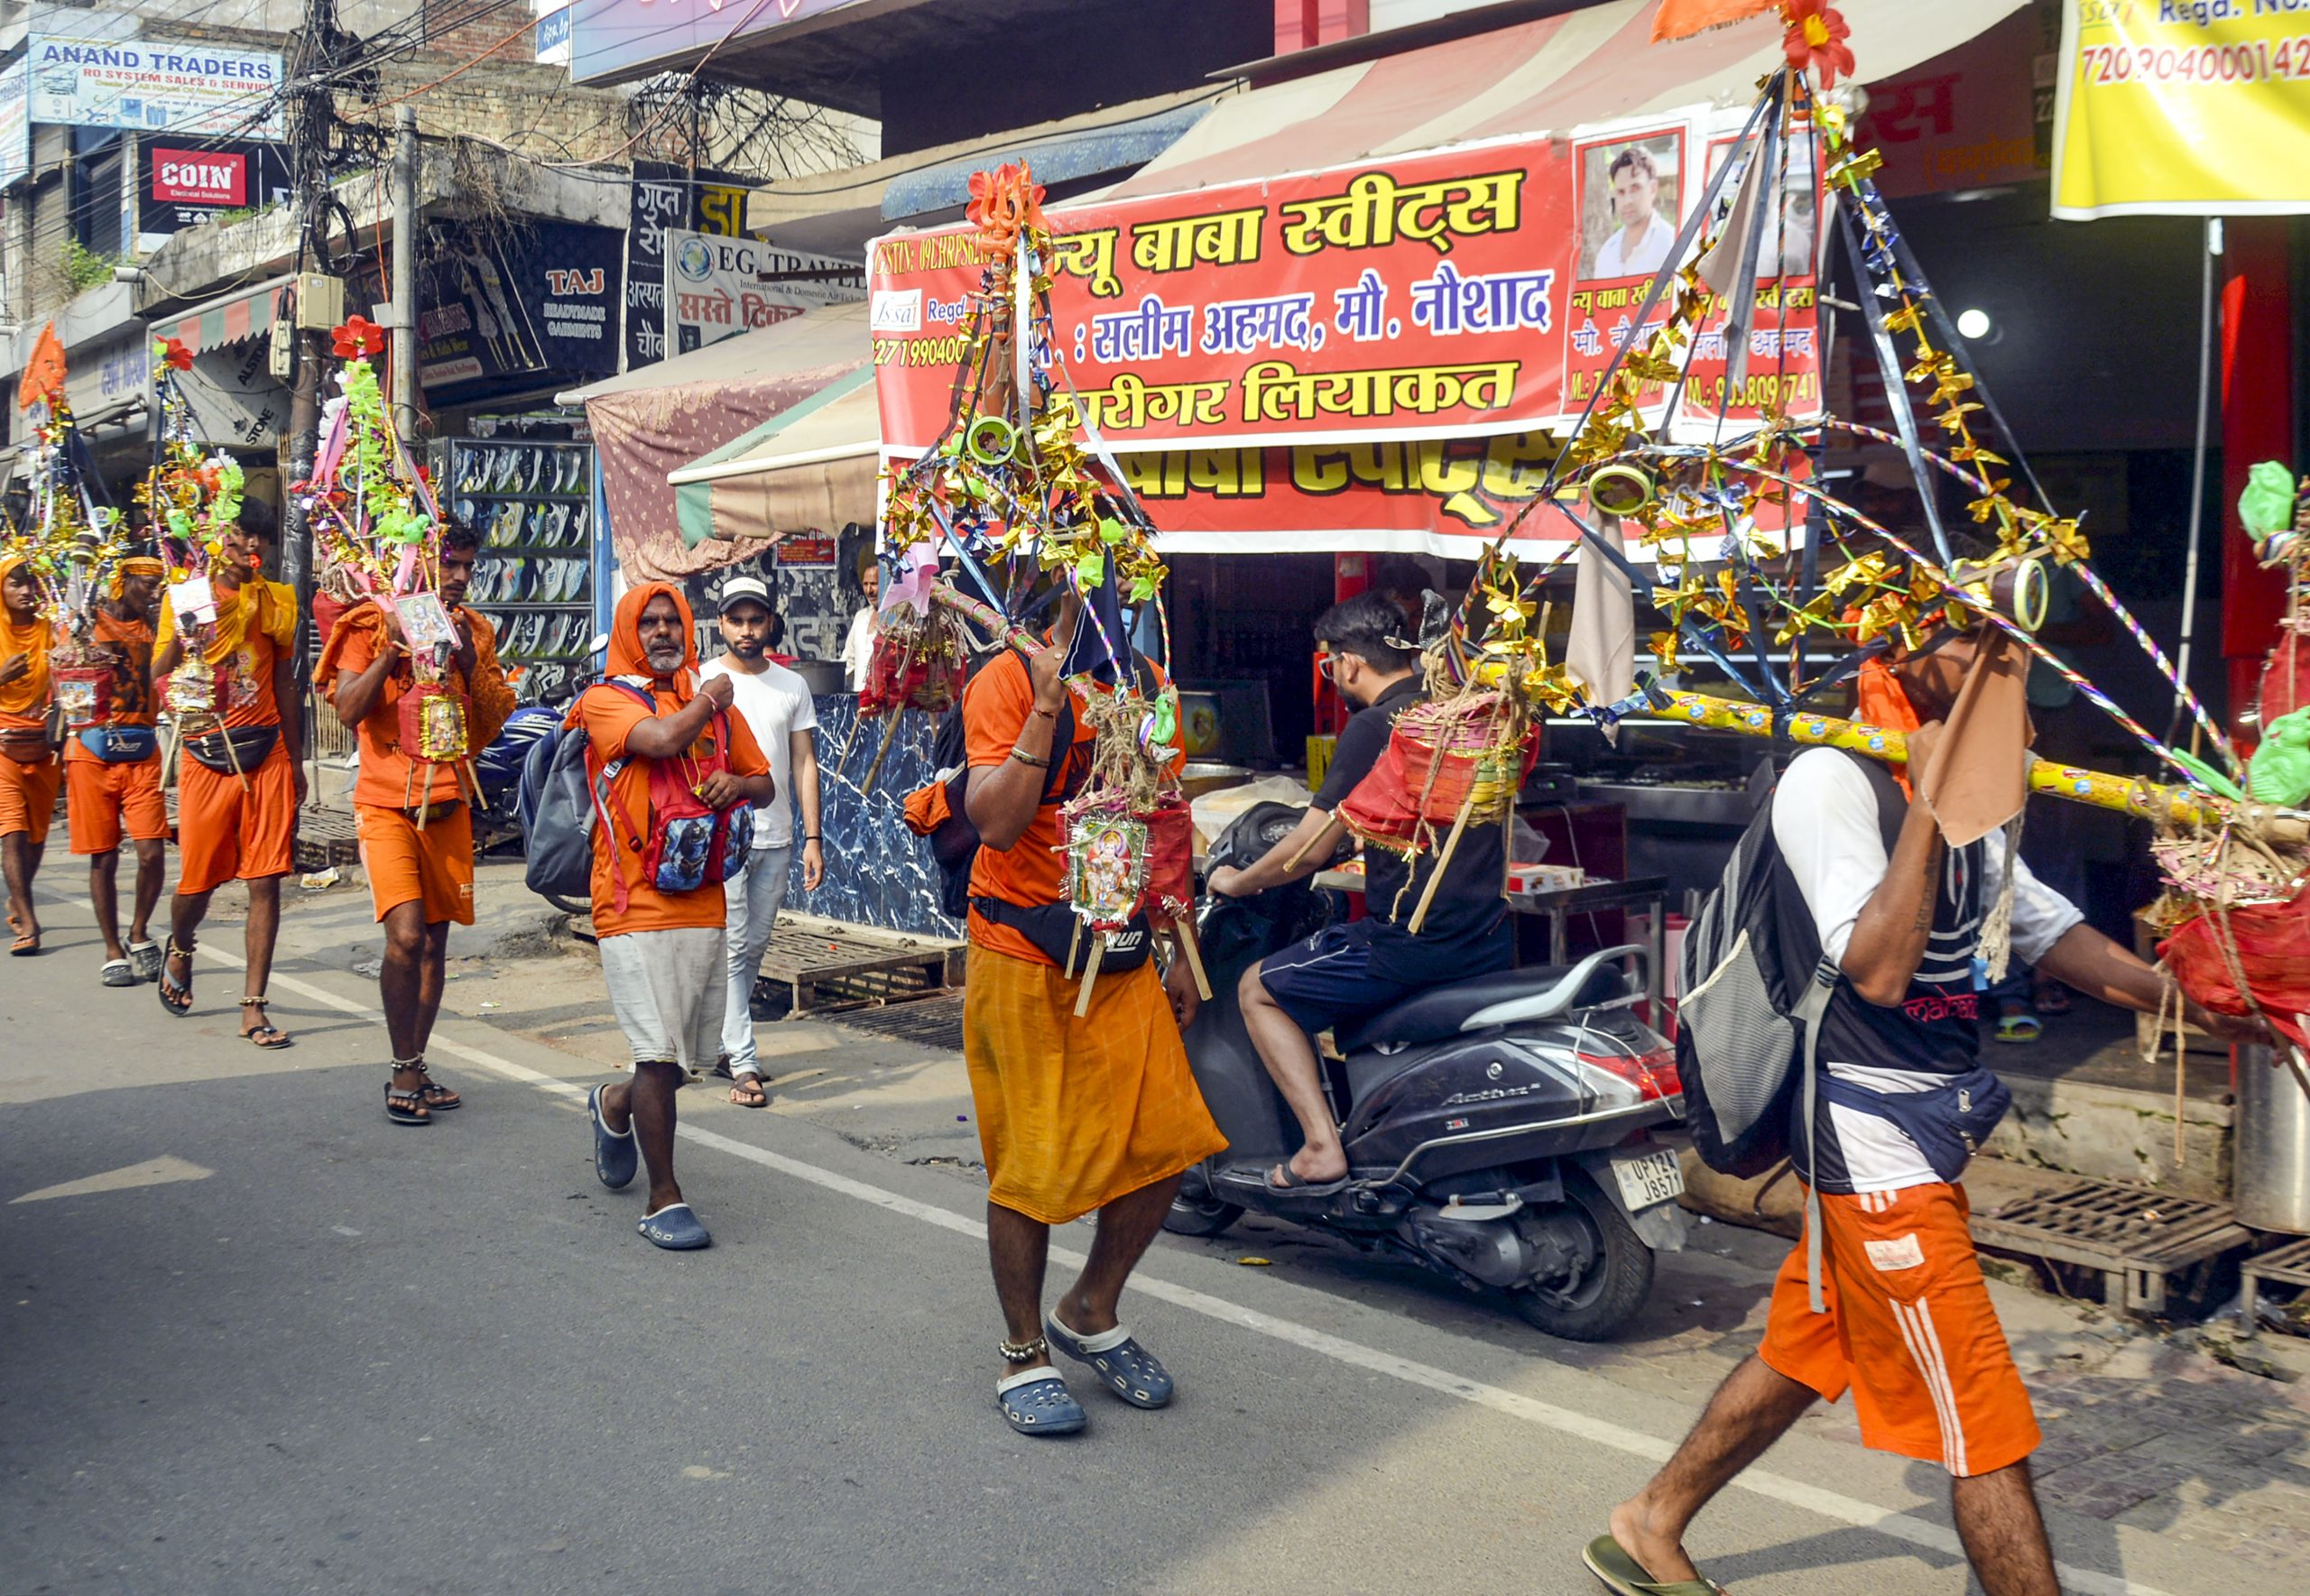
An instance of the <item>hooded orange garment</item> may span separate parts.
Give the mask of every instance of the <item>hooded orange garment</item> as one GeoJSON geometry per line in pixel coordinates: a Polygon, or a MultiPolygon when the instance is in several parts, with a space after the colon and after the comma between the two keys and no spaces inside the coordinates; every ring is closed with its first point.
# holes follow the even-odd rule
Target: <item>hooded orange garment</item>
{"type": "MultiPolygon", "coordinates": [[[[216,616],[208,642],[200,651],[200,660],[217,672],[217,705],[226,727],[279,724],[282,718],[273,687],[273,669],[293,643],[298,621],[293,589],[252,576],[229,595],[217,589],[216,616]]],[[[162,652],[177,635],[174,604],[162,603],[154,650],[162,652]]]]}
{"type": "MultiPolygon", "coordinates": [[[[37,728],[42,724],[51,688],[50,653],[55,638],[52,623],[36,615],[27,623],[18,623],[0,604],[0,663],[21,654],[29,656],[30,668],[25,675],[0,687],[0,727],[37,728]]],[[[14,555],[0,560],[0,584],[27,561],[24,555],[14,555]]]]}
{"type": "MultiPolygon", "coordinates": [[[[404,659],[389,672],[374,707],[358,726],[359,771],[352,797],[356,804],[399,809],[465,798],[463,777],[455,766],[430,762],[422,770],[400,747],[400,702],[415,679],[404,659]]],[[[468,749],[476,753],[495,739],[514,708],[514,697],[496,660],[494,628],[485,617],[460,604],[454,616],[475,642],[475,665],[470,680],[452,667],[447,674],[451,686],[467,696],[468,712],[468,749]]],[[[373,599],[347,610],[337,620],[314,670],[314,686],[333,701],[338,684],[368,669],[383,649],[398,647],[388,641],[383,612],[373,599]]]]}
{"type": "MultiPolygon", "coordinates": [[[[619,599],[607,648],[608,675],[650,692],[655,707],[645,710],[636,694],[599,683],[580,695],[565,719],[566,727],[585,729],[589,742],[589,773],[596,779],[608,762],[624,758],[626,739],[643,721],[676,713],[695,697],[698,687],[695,619],[679,589],[661,581],[631,588],[619,599]],[[656,678],[642,649],[639,630],[642,613],[660,595],[670,598],[679,613],[685,646],[684,662],[670,678],[656,678]]],[[[642,877],[642,854],[626,848],[628,839],[650,837],[650,760],[635,757],[613,779],[607,797],[617,824],[594,827],[594,863],[590,884],[594,927],[597,936],[725,925],[725,893],[719,883],[685,893],[661,893],[642,877]],[[615,904],[620,870],[627,899],[622,910],[615,904]],[[614,862],[612,850],[625,850],[622,863],[614,862]]],[[[770,768],[744,720],[735,709],[707,728],[688,750],[692,758],[709,759],[715,752],[717,723],[727,726],[729,770],[742,778],[766,774],[770,768]]]]}

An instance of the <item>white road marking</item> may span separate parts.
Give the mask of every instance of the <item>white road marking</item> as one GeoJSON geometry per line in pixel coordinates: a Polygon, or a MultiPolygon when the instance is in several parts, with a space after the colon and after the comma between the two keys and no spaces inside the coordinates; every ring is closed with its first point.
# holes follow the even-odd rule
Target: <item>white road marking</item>
{"type": "MultiPolygon", "coordinates": [[[[1212,1318],[1372,1372],[1657,1463],[1670,1457],[1676,1443],[1371,1347],[1196,1289],[1135,1272],[1132,1289],[1212,1318]]],[[[1966,1554],[1954,1528],[1762,1469],[1751,1469],[1736,1477],[1738,1488],[1833,1521],[1875,1532],[1963,1562],[1966,1554]]],[[[677,1133],[684,1139],[880,1208],[983,1241],[985,1225],[961,1214],[706,1130],[680,1123],[677,1133]]],[[[437,1028],[430,1047],[555,1097],[583,1102],[587,1089],[443,1036],[437,1028]]],[[[2065,1589],[2088,1596],[2170,1596],[2158,1587],[2065,1563],[2056,1567],[2065,1589]]],[[[271,982],[352,1017],[383,1025],[381,1012],[275,970],[271,982]]],[[[1086,1255],[1053,1244],[1049,1257],[1075,1268],[1086,1255]]],[[[245,961],[220,949],[211,956],[237,966],[245,961]]]]}
{"type": "Polygon", "coordinates": [[[12,1204],[97,1194],[173,1183],[201,1180],[212,1176],[214,1171],[172,1156],[164,1156],[144,1162],[28,1192],[10,1200],[12,1204]]]}

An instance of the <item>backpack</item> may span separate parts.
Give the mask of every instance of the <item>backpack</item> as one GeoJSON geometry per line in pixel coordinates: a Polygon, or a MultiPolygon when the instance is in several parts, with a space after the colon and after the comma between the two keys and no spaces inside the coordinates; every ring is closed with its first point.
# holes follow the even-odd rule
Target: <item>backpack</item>
{"type": "MultiPolygon", "coordinates": [[[[526,887],[543,896],[581,899],[590,894],[593,857],[592,831],[596,807],[588,770],[589,737],[581,725],[570,726],[557,723],[533,739],[523,760],[516,799],[516,811],[524,842],[526,887]]],[[[578,696],[597,685],[609,685],[642,698],[642,690],[605,678],[580,686],[578,696]]]]}
{"type": "MultiPolygon", "coordinates": [[[[928,835],[940,878],[940,908],[950,918],[964,920],[970,907],[969,884],[981,843],[977,829],[968,818],[965,803],[969,772],[962,699],[958,699],[936,727],[932,748],[933,784],[946,787],[946,813],[928,835]]],[[[1076,724],[1071,692],[1060,709],[1050,745],[1055,752],[1040,802],[1046,805],[1067,795],[1059,790],[1066,779],[1067,752],[1073,744],[1076,724]]],[[[1149,661],[1133,650],[1142,694],[1151,697],[1157,682],[1149,661]]],[[[1000,655],[984,660],[970,672],[997,665],[1000,655]]]]}
{"type": "MultiPolygon", "coordinates": [[[[1842,972],[1823,955],[1813,922],[1772,835],[1773,790],[1769,789],[1723,870],[1719,881],[1686,929],[1681,957],[1677,1056],[1686,1115],[1696,1154],[1713,1170],[1742,1178],[1755,1176],[1791,1154],[1790,1128],[1814,1124],[1815,1053],[1819,1025],[1842,972]]],[[[1862,760],[1876,791],[1889,853],[1906,816],[1907,801],[1890,775],[1873,761],[1862,760]]]]}

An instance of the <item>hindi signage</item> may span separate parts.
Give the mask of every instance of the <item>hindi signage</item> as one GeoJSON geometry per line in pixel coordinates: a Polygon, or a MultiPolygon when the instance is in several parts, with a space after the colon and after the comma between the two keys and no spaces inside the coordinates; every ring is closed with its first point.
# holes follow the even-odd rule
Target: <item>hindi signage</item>
{"type": "Polygon", "coordinates": [[[755,239],[670,228],[663,233],[665,317],[676,353],[687,353],[743,332],[776,324],[817,306],[858,301],[865,297],[863,268],[857,262],[779,249],[755,239]]]}
{"type": "Polygon", "coordinates": [[[24,61],[29,70],[29,121],[38,124],[115,127],[160,132],[278,138],[283,134],[282,59],[279,53],[146,39],[108,40],[34,34],[29,36],[24,61]]]}
{"type": "Polygon", "coordinates": [[[29,174],[30,167],[29,68],[21,58],[0,70],[0,189],[10,187],[29,174]]]}
{"type": "MultiPolygon", "coordinates": [[[[1656,329],[1666,309],[1635,325],[1649,286],[1702,188],[1695,159],[1711,132],[1738,129],[1738,114],[1703,113],[1596,130],[1574,141],[1537,140],[1380,161],[1322,172],[1055,211],[1051,302],[1058,351],[1091,420],[1115,447],[1131,451],[1499,436],[1563,425],[1581,412],[1619,342],[1656,329]]],[[[910,453],[928,447],[946,428],[971,297],[981,279],[975,235],[962,229],[884,237],[870,247],[874,357],[884,447],[910,453]]],[[[1821,406],[1811,261],[1818,174],[1793,172],[1785,228],[1801,273],[1760,291],[1742,389],[1726,392],[1725,306],[1708,312],[1678,411],[1680,424],[1714,430],[1720,410],[1736,423],[1775,407],[1805,417],[1821,406]]]]}

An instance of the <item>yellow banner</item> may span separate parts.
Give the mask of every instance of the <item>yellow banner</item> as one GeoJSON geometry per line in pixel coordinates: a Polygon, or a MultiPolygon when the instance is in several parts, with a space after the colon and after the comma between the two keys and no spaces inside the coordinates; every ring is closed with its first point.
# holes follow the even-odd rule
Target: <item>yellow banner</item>
{"type": "Polygon", "coordinates": [[[2065,0],[2054,151],[2053,215],[2073,220],[2128,214],[2262,215],[2310,213],[2310,0],[2065,0]]]}

